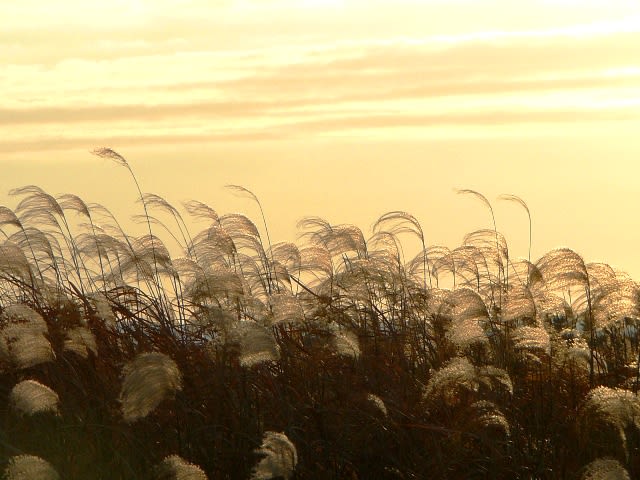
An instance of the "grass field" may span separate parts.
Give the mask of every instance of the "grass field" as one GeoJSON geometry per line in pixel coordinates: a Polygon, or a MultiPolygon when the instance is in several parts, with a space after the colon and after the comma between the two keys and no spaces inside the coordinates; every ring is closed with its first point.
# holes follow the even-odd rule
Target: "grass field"
{"type": "MultiPolygon", "coordinates": [[[[147,232],[140,236],[128,235],[108,209],[68,194],[55,197],[32,185],[14,190],[15,208],[0,207],[0,464],[6,479],[508,479],[640,479],[639,290],[634,280],[603,263],[589,263],[569,248],[554,249],[537,260],[511,258],[506,240],[495,228],[470,232],[459,247],[429,246],[418,220],[406,212],[388,212],[377,221],[369,238],[353,225],[332,225],[320,218],[303,218],[299,244],[271,242],[265,214],[255,222],[241,214],[223,214],[195,200],[178,209],[157,195],[140,193],[137,220],[147,232]],[[419,255],[406,259],[402,241],[420,243],[419,255]]],[[[139,186],[129,162],[111,149],[99,149],[95,154],[111,159],[132,174],[132,188],[139,186]]],[[[472,201],[481,201],[493,216],[492,205],[480,192],[461,190],[472,201]]],[[[260,207],[258,199],[245,188],[230,187],[260,207]]],[[[517,203],[528,216],[526,202],[508,194],[500,199],[517,203]]]]}

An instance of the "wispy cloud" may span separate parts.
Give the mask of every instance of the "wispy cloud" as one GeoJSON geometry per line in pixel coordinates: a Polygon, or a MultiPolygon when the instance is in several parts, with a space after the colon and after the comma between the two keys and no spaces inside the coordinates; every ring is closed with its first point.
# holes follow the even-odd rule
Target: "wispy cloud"
{"type": "MultiPolygon", "coordinates": [[[[164,0],[152,9],[142,0],[122,23],[113,23],[119,9],[92,10],[82,3],[70,29],[54,19],[47,21],[45,3],[35,2],[42,10],[2,6],[22,19],[0,35],[4,43],[0,51],[9,62],[0,67],[0,86],[6,97],[0,116],[6,135],[1,150],[83,147],[106,134],[114,143],[131,144],[161,140],[178,142],[266,140],[322,135],[340,131],[446,127],[463,138],[469,126],[635,121],[640,114],[640,18],[628,15],[578,25],[571,23],[543,28],[474,30],[445,35],[438,28],[420,35],[408,19],[401,37],[393,26],[379,31],[361,26],[332,37],[331,23],[339,13],[359,24],[368,19],[355,16],[365,8],[360,2],[336,3],[330,16],[311,8],[296,8],[289,2],[220,2],[214,9],[194,0],[181,7],[171,0],[164,0]],[[51,38],[43,24],[55,31],[56,42],[44,45],[51,38]]],[[[404,14],[419,12],[420,2],[406,2],[404,14]]],[[[398,16],[402,13],[388,9],[379,11],[398,16]]],[[[459,2],[467,9],[474,9],[469,2],[459,2]]]]}

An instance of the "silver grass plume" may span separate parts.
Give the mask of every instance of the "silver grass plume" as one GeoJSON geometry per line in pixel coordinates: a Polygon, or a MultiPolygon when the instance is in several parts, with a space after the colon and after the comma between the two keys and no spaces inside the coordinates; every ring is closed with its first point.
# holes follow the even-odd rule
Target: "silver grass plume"
{"type": "Polygon", "coordinates": [[[263,455],[263,457],[253,469],[251,479],[254,480],[267,480],[281,477],[287,480],[291,477],[298,462],[297,450],[295,446],[284,433],[280,433],[271,431],[266,431],[263,436],[262,443],[259,449],[254,450],[256,454],[263,455]]]}
{"type": "Polygon", "coordinates": [[[640,434],[640,398],[630,390],[600,386],[593,389],[588,393],[580,414],[582,425],[589,440],[601,448],[612,449],[612,453],[621,451],[628,456],[627,441],[627,430],[633,429],[640,434]]]}
{"type": "Polygon", "coordinates": [[[0,226],[7,225],[11,225],[20,229],[22,225],[20,221],[14,211],[9,208],[4,206],[0,206],[0,226]]]}
{"type": "Polygon", "coordinates": [[[133,422],[148,415],[168,396],[173,394],[182,389],[182,383],[181,374],[175,362],[165,354],[157,352],[139,354],[135,359],[126,365],[123,370],[124,378],[119,398],[124,419],[128,422],[133,422]]]}
{"type": "MultiPolygon", "coordinates": [[[[495,257],[501,266],[501,258],[505,252],[506,241],[503,246],[501,244],[498,231],[493,208],[491,204],[484,195],[476,191],[469,189],[457,189],[457,194],[469,194],[480,200],[488,209],[491,215],[495,240],[495,246],[496,250],[495,257]]],[[[502,268],[498,270],[497,284],[501,284],[502,280],[500,276],[502,268]]],[[[506,255],[507,259],[508,255],[506,255]]],[[[500,294],[501,296],[501,289],[500,294]]]]}
{"type": "MultiPolygon", "coordinates": [[[[517,203],[526,211],[528,219],[529,225],[529,245],[527,263],[531,266],[531,259],[532,237],[532,220],[531,213],[528,206],[525,201],[521,198],[515,195],[511,194],[504,194],[499,196],[499,200],[503,200],[517,203]]],[[[529,271],[529,277],[530,275],[530,269],[529,271]]],[[[529,283],[527,280],[527,284],[529,283]]]]}
{"type": "Polygon", "coordinates": [[[505,416],[495,403],[484,400],[472,403],[469,407],[470,420],[467,428],[471,431],[477,434],[489,435],[495,438],[506,439],[510,434],[510,427],[508,421],[505,416]]]}
{"type": "Polygon", "coordinates": [[[510,286],[514,285],[514,283],[517,283],[523,287],[530,288],[533,283],[539,283],[542,281],[542,277],[539,271],[533,263],[526,259],[510,259],[509,265],[511,274],[510,281],[510,286]],[[512,281],[511,278],[518,281],[516,282],[512,281]]]}
{"type": "Polygon", "coordinates": [[[535,306],[537,323],[548,323],[550,319],[570,316],[573,312],[571,307],[566,300],[559,295],[549,291],[544,285],[535,284],[531,289],[532,296],[535,306]]]}
{"type": "Polygon", "coordinates": [[[348,269],[337,274],[334,279],[339,291],[343,292],[352,302],[361,302],[367,304],[371,301],[372,294],[372,290],[379,287],[388,286],[392,282],[393,274],[391,274],[389,269],[380,269],[381,258],[375,251],[375,254],[366,259],[358,259],[350,260],[348,269]]]}
{"type": "Polygon", "coordinates": [[[11,241],[6,241],[4,244],[0,245],[0,273],[9,275],[9,276],[18,278],[22,281],[31,284],[32,282],[32,270],[26,255],[20,247],[11,241]]]}
{"type": "Polygon", "coordinates": [[[80,326],[76,327],[72,327],[65,332],[64,347],[63,347],[65,351],[73,352],[84,358],[88,358],[89,351],[90,352],[97,356],[97,348],[96,339],[93,333],[87,327],[80,326]]]}
{"type": "Polygon", "coordinates": [[[374,394],[370,393],[367,396],[367,400],[379,411],[380,411],[385,418],[388,414],[388,411],[386,406],[383,400],[378,396],[374,394]]]}
{"type": "Polygon", "coordinates": [[[189,214],[197,218],[205,220],[214,224],[219,224],[219,217],[215,210],[203,203],[196,200],[191,200],[183,204],[183,205],[189,214]]]}
{"type": "Polygon", "coordinates": [[[497,280],[491,272],[489,266],[487,259],[483,250],[471,245],[464,245],[454,249],[451,253],[453,257],[451,261],[455,262],[457,283],[460,286],[466,286],[481,292],[485,291],[487,288],[491,289],[493,285],[497,280]],[[470,279],[469,274],[472,276],[470,279]]]}
{"type": "Polygon", "coordinates": [[[110,305],[109,299],[102,293],[98,292],[91,294],[87,297],[95,309],[96,316],[107,328],[114,329],[116,325],[116,317],[110,305]]]}
{"type": "Polygon", "coordinates": [[[463,245],[468,246],[473,246],[479,249],[488,260],[491,260],[496,267],[503,268],[509,257],[508,245],[505,237],[500,233],[493,230],[486,229],[482,229],[466,234],[463,239],[463,245]]]}
{"type": "Polygon", "coordinates": [[[587,287],[589,284],[589,277],[587,268],[582,257],[574,251],[568,248],[558,248],[548,252],[536,262],[536,266],[548,288],[553,291],[563,292],[572,287],[587,287]]]}
{"type": "Polygon", "coordinates": [[[229,332],[236,319],[236,315],[231,311],[215,306],[201,306],[199,311],[195,312],[189,321],[191,326],[197,330],[220,336],[226,336],[229,332]]]}
{"type": "Polygon", "coordinates": [[[246,235],[257,238],[260,237],[259,231],[255,224],[245,215],[237,213],[230,213],[228,214],[224,214],[220,219],[221,226],[228,232],[231,237],[246,235]]]}
{"type": "Polygon", "coordinates": [[[106,147],[94,149],[91,153],[102,158],[107,158],[112,160],[119,165],[127,168],[131,173],[131,169],[125,158],[110,148],[106,147]]]}
{"type": "Polygon", "coordinates": [[[325,247],[317,245],[313,245],[303,248],[300,252],[301,261],[300,264],[300,268],[302,271],[313,272],[313,273],[320,272],[331,278],[333,274],[333,265],[330,252],[325,247]]]}
{"type": "Polygon", "coordinates": [[[523,326],[515,329],[512,333],[512,338],[514,342],[514,349],[523,353],[539,354],[543,353],[549,355],[551,351],[551,346],[550,337],[547,331],[542,327],[537,327],[523,326]]]}
{"type": "MultiPolygon", "coordinates": [[[[378,260],[387,265],[389,272],[401,270],[404,255],[401,244],[397,236],[387,231],[376,231],[370,239],[369,242],[370,245],[368,258],[375,256],[378,260]]],[[[424,256],[419,259],[424,261],[424,256]]],[[[420,267],[424,270],[424,264],[420,267]]],[[[418,269],[414,265],[413,270],[418,269]]]]}
{"type": "Polygon", "coordinates": [[[536,305],[531,290],[524,286],[512,284],[505,297],[503,295],[503,302],[501,306],[500,315],[502,321],[512,326],[527,325],[535,325],[537,322],[536,305]]]}
{"type": "Polygon", "coordinates": [[[317,217],[308,217],[298,222],[298,228],[306,229],[310,231],[304,233],[302,237],[309,239],[312,244],[316,244],[323,245],[330,252],[331,256],[337,256],[351,252],[355,252],[357,257],[362,257],[366,256],[366,243],[361,230],[356,226],[347,224],[343,225],[331,225],[324,220],[317,217]]]}
{"type": "Polygon", "coordinates": [[[280,357],[279,347],[274,338],[272,331],[252,321],[240,321],[235,324],[231,330],[227,340],[227,344],[237,346],[239,353],[239,360],[241,365],[245,367],[250,367],[259,363],[273,361],[278,361],[280,357]]]}
{"type": "Polygon", "coordinates": [[[587,271],[594,289],[614,283],[617,279],[616,272],[610,265],[600,262],[591,262],[586,265],[587,271]]]}
{"type": "Polygon", "coordinates": [[[440,369],[433,373],[424,391],[425,400],[434,401],[442,400],[447,405],[451,406],[456,405],[460,402],[462,394],[473,396],[477,394],[495,393],[513,395],[513,385],[507,372],[499,368],[491,366],[479,367],[472,365],[466,357],[456,357],[448,362],[440,369]]]}
{"type": "Polygon", "coordinates": [[[454,322],[448,330],[446,336],[450,342],[460,349],[464,350],[474,345],[488,345],[489,340],[482,327],[477,320],[471,319],[464,319],[454,322]]]}
{"type": "Polygon", "coordinates": [[[154,480],[207,480],[207,477],[203,470],[198,466],[187,461],[177,455],[171,455],[164,458],[164,460],[157,465],[155,471],[154,480]]]}
{"type": "Polygon", "coordinates": [[[606,283],[600,281],[596,292],[593,304],[593,320],[597,328],[606,328],[625,318],[640,319],[640,307],[639,303],[640,295],[640,290],[635,282],[629,279],[619,279],[615,277],[606,283]]]}
{"type": "Polygon", "coordinates": [[[18,455],[10,458],[7,466],[4,472],[4,480],[59,480],[60,476],[50,463],[37,456],[31,455],[18,455]]]}
{"type": "Polygon", "coordinates": [[[209,271],[198,271],[192,280],[188,282],[184,290],[184,296],[197,304],[209,304],[213,299],[213,303],[220,303],[224,298],[239,299],[244,295],[243,280],[237,273],[224,269],[217,269],[209,271]]]}
{"type": "Polygon", "coordinates": [[[394,237],[401,233],[408,233],[418,238],[421,244],[423,267],[423,285],[426,289],[428,280],[428,287],[432,287],[431,268],[425,238],[424,232],[418,220],[412,215],[406,212],[400,211],[393,211],[385,214],[380,217],[373,226],[372,231],[377,232],[384,231],[389,233],[394,237]]]}
{"type": "Polygon", "coordinates": [[[286,242],[281,242],[273,245],[270,250],[270,254],[273,260],[285,266],[288,271],[295,272],[300,269],[300,261],[301,261],[299,248],[294,243],[286,242]]]}
{"type": "Polygon", "coordinates": [[[446,296],[445,305],[449,307],[446,311],[450,316],[451,320],[451,324],[447,332],[447,337],[453,344],[462,349],[466,348],[474,344],[488,343],[488,339],[482,327],[483,322],[488,321],[489,317],[487,308],[482,298],[475,292],[467,288],[460,288],[452,291],[446,296]]]}
{"type": "Polygon", "coordinates": [[[582,480],[631,480],[628,472],[618,460],[611,458],[605,457],[603,458],[599,458],[586,465],[580,478],[582,480]]]}
{"type": "Polygon", "coordinates": [[[49,387],[34,380],[24,380],[13,387],[9,396],[9,401],[12,409],[21,414],[30,416],[39,413],[45,413],[49,412],[58,415],[59,413],[59,398],[57,393],[49,387]]]}
{"type": "Polygon", "coordinates": [[[0,316],[0,359],[18,369],[23,369],[54,360],[55,356],[49,341],[45,336],[48,332],[47,325],[41,316],[36,311],[25,305],[19,304],[7,306],[0,316]]]}
{"type": "Polygon", "coordinates": [[[407,263],[406,268],[409,274],[416,277],[420,273],[424,274],[424,270],[427,257],[431,262],[431,275],[436,281],[436,286],[438,286],[439,279],[439,275],[447,272],[453,274],[453,284],[455,289],[456,281],[455,275],[456,271],[456,267],[454,259],[449,248],[443,246],[436,245],[428,247],[424,250],[420,251],[416,256],[407,263]]]}
{"type": "MultiPolygon", "coordinates": [[[[557,349],[554,353],[553,358],[555,363],[562,368],[570,370],[570,379],[588,382],[590,371],[590,362],[591,354],[587,343],[578,330],[569,329],[565,329],[560,332],[559,337],[561,341],[557,345],[557,349]]],[[[607,365],[604,359],[596,352],[595,359],[599,373],[607,373],[607,365]]]]}
{"type": "Polygon", "coordinates": [[[302,323],[304,319],[304,311],[298,299],[294,296],[290,294],[274,294],[269,297],[269,303],[271,307],[272,315],[270,318],[271,325],[276,325],[282,323],[294,324],[293,325],[302,323]]]}
{"type": "Polygon", "coordinates": [[[355,359],[359,357],[361,352],[358,337],[354,332],[345,329],[337,326],[331,325],[330,332],[332,336],[331,341],[337,355],[351,357],[355,359]]]}
{"type": "Polygon", "coordinates": [[[24,197],[19,203],[15,210],[22,223],[26,223],[32,221],[47,225],[56,228],[61,227],[55,218],[54,213],[60,217],[64,217],[64,213],[61,207],[55,198],[38,187],[34,185],[30,185],[11,190],[9,194],[13,196],[19,196],[23,195],[24,197]]]}

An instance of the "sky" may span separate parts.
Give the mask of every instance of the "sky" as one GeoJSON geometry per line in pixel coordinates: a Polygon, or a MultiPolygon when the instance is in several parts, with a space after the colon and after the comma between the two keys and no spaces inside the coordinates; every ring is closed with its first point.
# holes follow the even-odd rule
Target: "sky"
{"type": "Polygon", "coordinates": [[[492,226],[490,215],[478,200],[456,194],[456,189],[475,189],[494,203],[497,227],[508,239],[512,258],[528,255],[528,219],[516,204],[496,200],[500,194],[516,194],[528,203],[533,223],[533,260],[556,246],[570,246],[588,261],[605,261],[640,280],[640,201],[640,2],[628,0],[487,1],[455,0],[109,0],[0,2],[0,18],[6,19],[0,33],[0,205],[16,206],[16,198],[8,195],[10,189],[34,183],[52,194],[75,193],[87,201],[105,204],[122,220],[138,212],[136,189],[124,169],[89,152],[98,147],[111,147],[128,159],[144,191],[158,194],[175,204],[191,199],[202,200],[220,213],[243,212],[258,222],[257,206],[223,188],[236,183],[253,191],[262,201],[273,242],[295,240],[297,220],[308,215],[320,216],[333,223],[354,223],[368,234],[374,221],[386,211],[406,210],[421,220],[427,243],[457,247],[467,232],[492,226]]]}

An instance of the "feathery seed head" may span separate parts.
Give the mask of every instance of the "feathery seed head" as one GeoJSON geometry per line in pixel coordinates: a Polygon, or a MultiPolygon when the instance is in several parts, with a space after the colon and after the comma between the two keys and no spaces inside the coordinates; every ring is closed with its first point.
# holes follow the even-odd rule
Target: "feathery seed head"
{"type": "Polygon", "coordinates": [[[599,458],[591,462],[585,467],[580,480],[631,480],[628,472],[618,460],[604,457],[606,458],[599,458]]]}
{"type": "Polygon", "coordinates": [[[453,323],[448,330],[446,335],[449,340],[460,349],[465,349],[475,344],[488,344],[489,340],[482,327],[478,321],[474,319],[464,319],[464,320],[453,323]]]}
{"type": "Polygon", "coordinates": [[[367,400],[374,406],[386,417],[388,413],[386,406],[381,398],[375,394],[369,393],[367,396],[367,400]]]}
{"type": "Polygon", "coordinates": [[[156,466],[154,480],[207,480],[207,477],[203,470],[198,466],[187,461],[177,455],[171,455],[166,457],[161,463],[156,466]]]}
{"type": "Polygon", "coordinates": [[[508,421],[497,405],[490,401],[482,400],[470,405],[471,419],[471,423],[470,428],[478,433],[491,434],[492,436],[504,439],[510,435],[510,427],[508,421]]]}
{"type": "Polygon", "coordinates": [[[589,436],[590,440],[597,445],[606,449],[613,449],[612,453],[621,451],[628,455],[627,442],[627,429],[633,429],[640,434],[640,398],[630,390],[600,386],[591,390],[587,396],[583,405],[580,416],[582,424],[589,436]]]}
{"type": "Polygon", "coordinates": [[[18,369],[23,369],[54,360],[55,356],[48,339],[44,336],[48,331],[47,325],[41,316],[35,311],[26,305],[16,304],[7,307],[0,316],[0,358],[18,369]]]}
{"type": "Polygon", "coordinates": [[[110,305],[108,298],[104,294],[100,293],[95,293],[89,296],[90,301],[92,302],[95,309],[97,318],[103,322],[106,327],[111,329],[115,328],[116,324],[116,317],[110,305]]]}
{"type": "Polygon", "coordinates": [[[274,325],[285,322],[291,324],[300,324],[304,319],[304,313],[301,305],[298,299],[292,295],[288,294],[277,294],[270,296],[269,301],[273,314],[271,324],[274,325]]]}
{"type": "Polygon", "coordinates": [[[124,167],[131,171],[131,169],[126,159],[116,152],[110,148],[106,147],[103,147],[92,150],[93,154],[102,158],[107,158],[112,160],[119,165],[124,167]]]}
{"type": "Polygon", "coordinates": [[[503,301],[500,314],[503,322],[507,322],[513,325],[534,324],[536,319],[536,306],[531,291],[525,288],[519,288],[515,287],[510,289],[507,296],[503,297],[503,301]]]}
{"type": "Polygon", "coordinates": [[[608,283],[599,285],[593,300],[593,319],[596,327],[601,328],[605,328],[612,325],[616,322],[626,318],[640,318],[640,291],[637,284],[631,280],[619,280],[615,278],[608,283]]]}
{"type": "Polygon", "coordinates": [[[550,338],[548,333],[543,327],[536,327],[522,326],[513,331],[514,346],[516,350],[533,353],[541,353],[550,354],[551,348],[550,338]]]}
{"type": "Polygon", "coordinates": [[[264,456],[255,467],[252,472],[251,480],[268,480],[279,477],[282,477],[287,480],[292,476],[298,461],[297,451],[294,445],[285,434],[271,431],[266,431],[263,436],[261,447],[254,452],[264,456]]]}
{"type": "Polygon", "coordinates": [[[0,245],[0,272],[26,280],[30,281],[30,277],[31,267],[23,250],[17,245],[11,241],[7,241],[2,245],[0,245]]]}
{"type": "Polygon", "coordinates": [[[335,326],[331,329],[332,337],[332,343],[336,353],[340,356],[344,356],[351,357],[355,359],[360,356],[360,347],[357,335],[353,332],[335,326]]]}
{"type": "Polygon", "coordinates": [[[50,388],[34,380],[24,380],[14,386],[10,393],[9,400],[12,408],[19,413],[31,416],[38,413],[50,412],[55,414],[59,414],[59,398],[56,392],[50,388]]]}
{"type": "Polygon", "coordinates": [[[227,345],[236,345],[239,350],[239,356],[240,364],[245,367],[250,367],[259,363],[273,361],[278,361],[280,357],[279,347],[274,338],[272,331],[252,321],[242,321],[236,323],[229,333],[227,340],[227,345]]]}
{"type": "Polygon", "coordinates": [[[60,477],[52,465],[38,456],[30,455],[20,455],[11,457],[7,466],[4,472],[4,478],[7,480],[59,480],[60,477]]]}
{"type": "Polygon", "coordinates": [[[453,406],[459,404],[463,397],[473,396],[483,393],[513,394],[513,385],[507,372],[499,368],[491,366],[476,367],[465,357],[455,357],[432,375],[424,391],[424,396],[427,400],[434,401],[442,400],[446,405],[453,406]]]}
{"type": "Polygon", "coordinates": [[[157,352],[139,354],[136,358],[125,366],[123,370],[124,378],[120,394],[120,400],[125,421],[132,422],[147,416],[168,396],[182,389],[181,374],[175,362],[165,354],[157,352]]]}
{"type": "Polygon", "coordinates": [[[542,276],[545,283],[551,291],[565,291],[572,287],[586,287],[589,283],[589,277],[587,268],[582,257],[572,250],[568,248],[559,248],[550,251],[538,260],[536,266],[542,276]]]}
{"type": "Polygon", "coordinates": [[[450,361],[441,368],[433,373],[425,389],[424,395],[426,399],[433,400],[442,399],[448,405],[455,405],[461,397],[457,394],[463,391],[474,392],[478,390],[479,386],[477,381],[475,368],[466,357],[456,357],[450,361]]]}
{"type": "Polygon", "coordinates": [[[64,343],[64,350],[73,352],[84,358],[88,358],[88,353],[91,352],[95,355],[97,355],[97,348],[96,339],[93,333],[86,327],[81,326],[71,328],[66,331],[64,343]]]}

